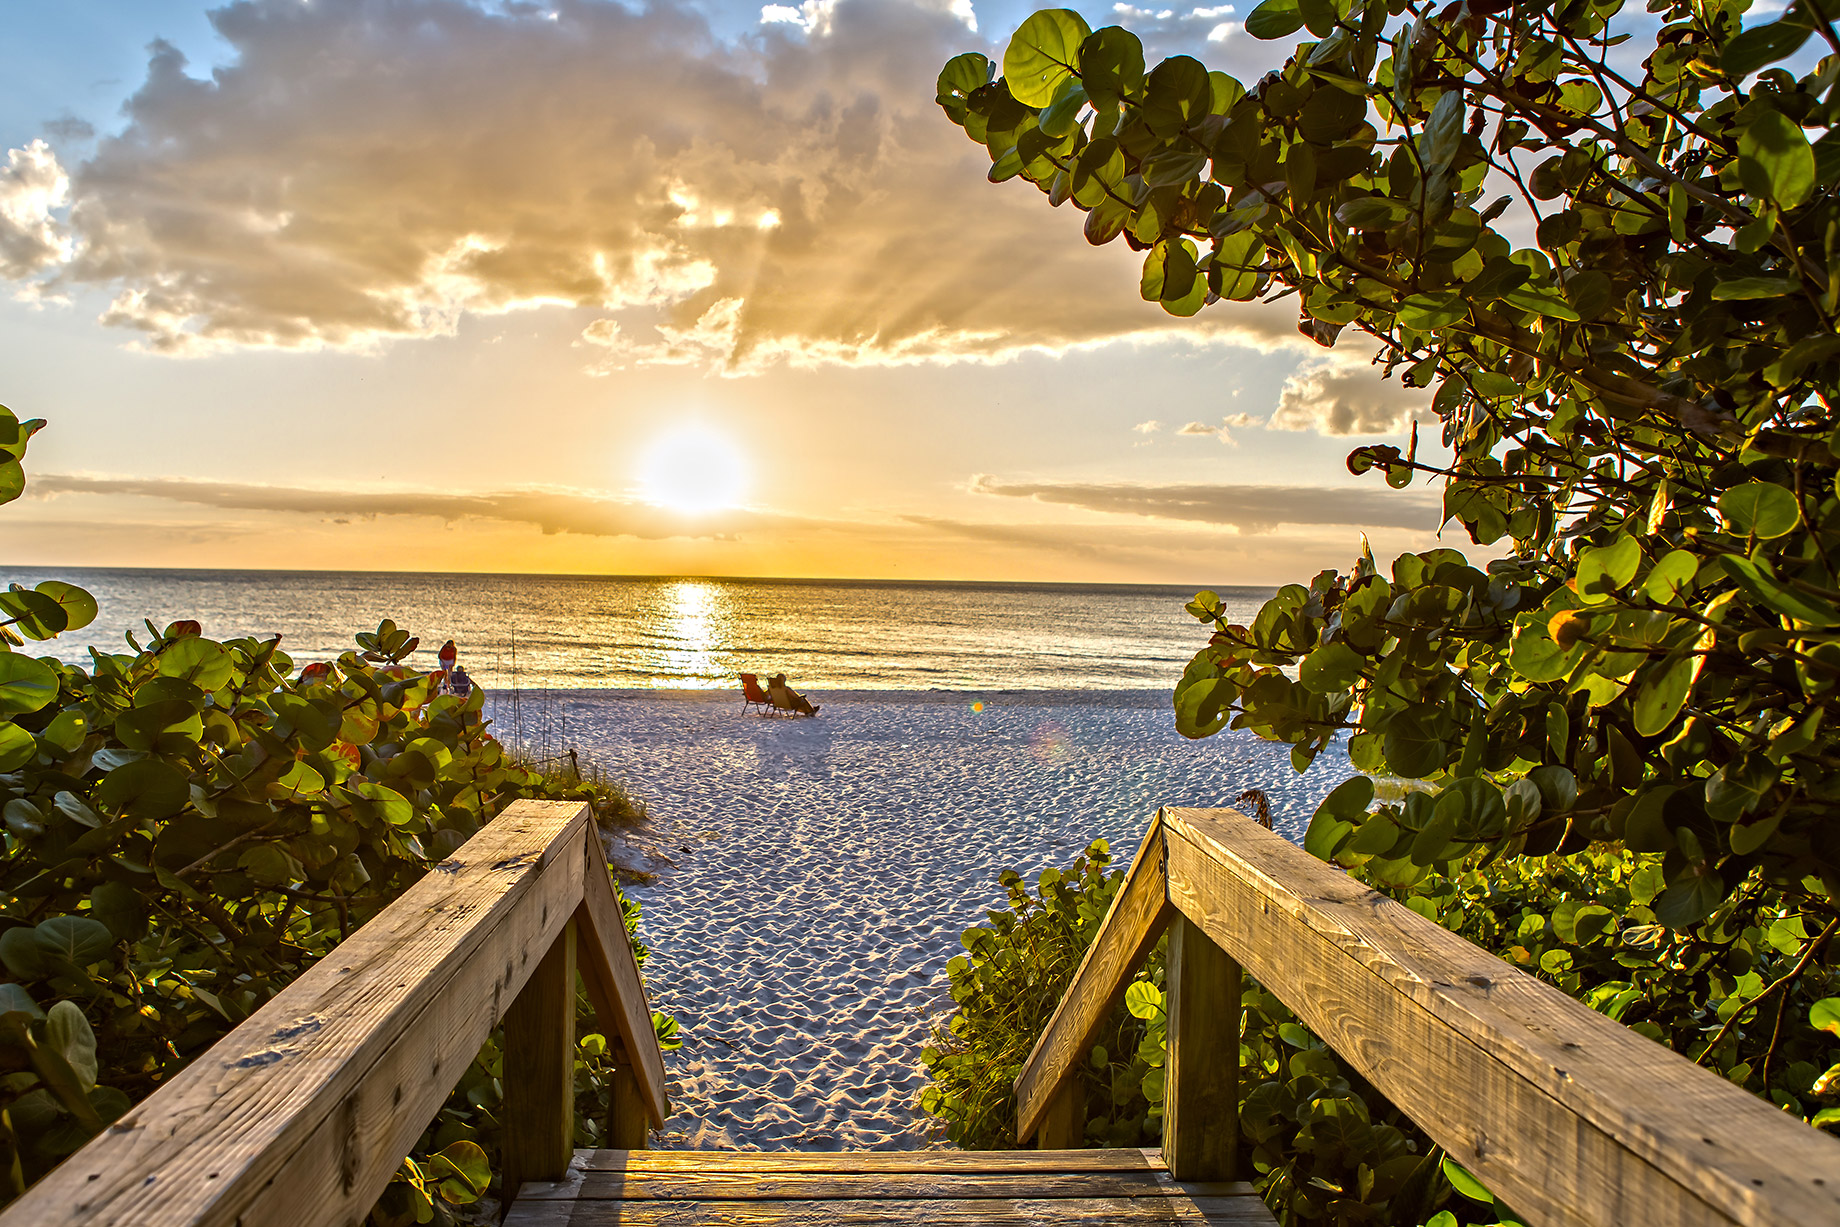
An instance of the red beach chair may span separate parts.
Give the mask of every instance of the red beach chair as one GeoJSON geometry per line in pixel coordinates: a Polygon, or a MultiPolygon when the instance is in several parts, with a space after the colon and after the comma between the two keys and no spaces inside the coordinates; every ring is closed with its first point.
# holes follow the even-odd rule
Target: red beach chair
{"type": "Polygon", "coordinates": [[[770,713],[772,709],[769,696],[760,688],[757,675],[750,673],[740,673],[739,677],[741,681],[744,698],[743,709],[745,713],[750,707],[759,706],[763,713],[770,713]]]}

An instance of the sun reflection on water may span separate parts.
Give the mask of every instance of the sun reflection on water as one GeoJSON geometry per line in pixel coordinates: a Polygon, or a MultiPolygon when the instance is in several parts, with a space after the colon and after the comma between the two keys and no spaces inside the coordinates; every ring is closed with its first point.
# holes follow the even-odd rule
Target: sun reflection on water
{"type": "Polygon", "coordinates": [[[732,680],[733,670],[725,659],[732,650],[727,628],[729,624],[727,594],[717,585],[695,580],[676,580],[660,586],[657,605],[648,621],[658,646],[648,656],[654,685],[689,686],[717,684],[732,680]]]}

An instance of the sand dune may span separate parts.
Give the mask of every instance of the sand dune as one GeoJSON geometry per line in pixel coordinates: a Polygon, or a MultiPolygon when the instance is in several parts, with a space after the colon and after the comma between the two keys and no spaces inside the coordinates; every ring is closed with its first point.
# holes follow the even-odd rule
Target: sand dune
{"type": "Polygon", "coordinates": [[[683,1021],[686,1045],[668,1058],[677,1110],[656,1142],[659,1146],[816,1149],[911,1148],[935,1144],[914,1102],[925,1078],[919,1056],[930,1022],[947,1008],[944,964],[961,950],[958,935],[1000,899],[997,873],[1065,864],[1095,837],[1109,838],[1120,860],[1129,859],[1156,805],[1227,805],[1242,788],[1261,787],[1272,796],[1279,829],[1297,839],[1317,801],[1349,771],[1344,756],[1331,753],[1303,778],[1292,773],[1285,750],[1238,733],[1192,743],[1173,732],[1166,692],[817,693],[824,714],[812,721],[742,715],[737,696],[719,692],[599,692],[525,696],[525,719],[567,720],[569,740],[650,803],[655,820],[617,854],[654,867],[658,880],[631,892],[643,902],[657,1004],[683,1021]]]}

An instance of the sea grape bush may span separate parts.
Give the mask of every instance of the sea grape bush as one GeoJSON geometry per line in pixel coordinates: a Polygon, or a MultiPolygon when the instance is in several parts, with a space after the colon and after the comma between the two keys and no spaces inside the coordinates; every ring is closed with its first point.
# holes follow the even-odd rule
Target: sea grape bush
{"type": "MultiPolygon", "coordinates": [[[[957,56],[939,76],[937,99],[948,118],[990,151],[992,180],[1020,177],[1087,212],[1086,238],[1144,251],[1143,296],[1184,317],[1218,301],[1295,300],[1304,336],[1325,347],[1355,335],[1389,375],[1427,392],[1443,448],[1361,446],[1347,465],[1403,489],[1420,473],[1443,481],[1445,513],[1497,557],[1483,565],[1450,548],[1409,554],[1283,587],[1248,626],[1232,622],[1212,592],[1188,607],[1213,632],[1174,690],[1176,726],[1194,738],[1235,726],[1288,746],[1299,771],[1339,737],[1361,772],[1428,783],[1380,804],[1366,775],[1334,791],[1309,824],[1308,849],[1403,893],[1478,871],[1513,879],[1521,859],[1599,850],[1598,883],[1567,902],[1608,910],[1619,927],[1610,960],[1642,959],[1637,932],[1697,971],[1663,978],[1682,999],[1650,1024],[1674,1047],[1822,1124],[1826,1076],[1802,1086],[1803,1065],[1831,1064],[1830,1016],[1805,998],[1830,990],[1840,912],[1840,763],[1834,720],[1840,713],[1840,417],[1840,197],[1840,43],[1832,0],[1797,0],[1745,28],[1745,0],[1653,0],[1635,17],[1618,1],[1263,0],[1245,19],[1254,38],[1310,37],[1252,87],[1180,55],[1147,70],[1136,36],[1056,8],[1029,17],[1008,45],[1001,78],[982,55],[957,56]]],[[[1504,945],[1556,961],[1581,955],[1522,940],[1504,945]]]]}
{"type": "MultiPolygon", "coordinates": [[[[194,621],[154,628],[122,654],[93,651],[87,669],[32,655],[22,647],[89,624],[96,603],[75,586],[51,582],[0,594],[0,1002],[0,1204],[6,1202],[227,1032],[454,850],[505,805],[521,797],[588,800],[603,821],[633,809],[616,788],[548,777],[515,763],[486,728],[479,689],[464,699],[439,693],[439,679],[405,664],[418,641],[387,620],[336,660],[297,668],[275,639],[208,640],[194,621]]],[[[426,1222],[487,1189],[499,1104],[496,1038],[482,1053],[372,1216],[378,1224],[426,1222]]],[[[611,1069],[603,1036],[585,1035],[578,1054],[578,1141],[595,1145],[607,1115],[611,1069]]],[[[21,425],[0,409],[0,503],[19,493],[18,461],[37,422],[21,425]]],[[[662,1042],[674,1048],[675,1022],[654,1017],[662,1042]]],[[[629,933],[637,922],[637,905],[626,903],[629,933]]]]}
{"type": "Polygon", "coordinates": [[[1284,588],[1249,627],[1233,625],[1206,593],[1190,608],[1216,631],[1176,690],[1177,722],[1194,737],[1234,724],[1290,745],[1300,768],[1344,730],[1361,769],[1456,782],[1435,805],[1337,813],[1313,841],[1326,856],[1359,845],[1405,878],[1480,848],[1537,852],[1604,839],[1667,855],[1662,921],[1682,927],[1707,918],[1744,882],[1758,880],[1831,914],[1840,882],[1840,828],[1829,816],[1839,795],[1830,706],[1840,703],[1840,523],[1832,398],[1840,389],[1840,139],[1828,135],[1840,102],[1840,54],[1825,54],[1801,77],[1774,65],[1807,45],[1840,50],[1824,1],[1794,0],[1779,19],[1741,28],[1741,0],[1651,1],[1648,56],[1625,44],[1645,23],[1622,15],[1622,2],[1265,0],[1246,19],[1255,37],[1313,36],[1252,88],[1179,55],[1146,72],[1138,39],[1116,26],[1094,32],[1071,10],[1037,12],[1011,39],[999,80],[981,55],[957,56],[939,77],[939,105],[991,154],[993,180],[1019,176],[1088,212],[1087,238],[1145,249],[1144,293],[1180,315],[1213,301],[1295,296],[1306,335],[1327,346],[1350,327],[1376,345],[1386,371],[1431,395],[1450,459],[1436,463],[1386,445],[1356,449],[1348,463],[1403,487],[1419,472],[1445,479],[1445,513],[1505,556],[1481,568],[1444,549],[1284,588]]]}
{"type": "MultiPolygon", "coordinates": [[[[1657,923],[1651,906],[1665,887],[1661,857],[1597,849],[1570,856],[1527,857],[1429,874],[1408,886],[1376,884],[1405,905],[1654,1039],[1673,1045],[1740,1085],[1764,1086],[1778,1105],[1821,1125],[1840,1117],[1840,973],[1819,962],[1803,965],[1808,922],[1758,895],[1724,924],[1682,933],[1657,923]]],[[[1283,1223],[1491,1224],[1518,1221],[1273,996],[1247,978],[1241,1039],[1241,1165],[1283,1223]]],[[[1099,840],[1066,870],[1046,869],[1032,891],[1013,871],[1001,877],[1007,904],[962,937],[968,952],[948,964],[955,1010],[923,1053],[932,1080],[919,1101],[956,1144],[976,1150],[1016,1147],[1013,1082],[1071,979],[1124,878],[1099,840]]],[[[1164,946],[1161,942],[1131,985],[1081,1073],[1090,1145],[1151,1147],[1160,1143],[1166,1043],[1164,946]]]]}

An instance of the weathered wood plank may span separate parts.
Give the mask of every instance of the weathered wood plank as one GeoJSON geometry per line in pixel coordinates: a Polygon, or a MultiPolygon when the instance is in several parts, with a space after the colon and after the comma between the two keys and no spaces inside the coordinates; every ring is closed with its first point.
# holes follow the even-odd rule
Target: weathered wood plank
{"type": "Polygon", "coordinates": [[[968,1173],[1163,1171],[1164,1166],[1160,1151],[1131,1148],[1098,1148],[1063,1151],[967,1151],[943,1150],[814,1152],[782,1151],[729,1152],[595,1149],[577,1150],[573,1167],[585,1171],[622,1171],[636,1173],[699,1173],[719,1166],[724,1172],[839,1173],[861,1172],[968,1173]]]}
{"type": "Polygon", "coordinates": [[[642,1173],[571,1170],[567,1179],[551,1182],[532,1181],[521,1186],[518,1200],[748,1200],[1001,1199],[1161,1197],[1253,1195],[1252,1185],[1232,1182],[1178,1183],[1166,1172],[1148,1170],[1117,1172],[970,1173],[965,1172],[771,1173],[732,1171],[727,1155],[716,1154],[703,1172],[642,1173]]]}
{"type": "Polygon", "coordinates": [[[1178,1179],[1220,1181],[1235,1179],[1238,1142],[1241,977],[1239,965],[1186,917],[1179,914],[1172,923],[1167,964],[1167,1048],[1163,1151],[1169,1170],[1178,1179]]]}
{"type": "Polygon", "coordinates": [[[502,1177],[506,1188],[519,1188],[526,1180],[556,1180],[566,1175],[573,1154],[576,975],[576,927],[572,919],[557,936],[510,1008],[504,1020],[502,1082],[504,1093],[501,1140],[502,1177]]]}
{"type": "Polygon", "coordinates": [[[608,1041],[619,1041],[628,1055],[645,1114],[657,1128],[669,1113],[662,1056],[652,1027],[650,1006],[626,930],[620,906],[613,890],[598,831],[591,831],[586,843],[587,864],[584,873],[584,893],[577,918],[579,931],[578,954],[588,992],[608,1041]]]}
{"type": "Polygon", "coordinates": [[[505,1227],[751,1227],[921,1227],[928,1224],[988,1224],[994,1227],[1039,1227],[1043,1224],[1167,1225],[1173,1227],[1273,1227],[1274,1220],[1262,1201],[1252,1196],[1226,1197],[1105,1199],[846,1201],[786,1201],[650,1202],[517,1200],[505,1221],[505,1227]]]}
{"type": "Polygon", "coordinates": [[[1840,1144],[1356,882],[1230,811],[1171,810],[1163,812],[1172,899],[1181,910],[1493,1190],[1535,1223],[1597,1227],[1633,1222],[1765,1225],[1775,1227],[1840,1221],[1840,1144]]]}
{"type": "Polygon", "coordinates": [[[0,1214],[5,1227],[214,1224],[359,1222],[563,926],[582,894],[581,844],[590,820],[586,804],[520,801],[214,1047],[0,1214]]]}
{"type": "Polygon", "coordinates": [[[1122,997],[1130,976],[1154,946],[1173,911],[1167,896],[1164,846],[1159,822],[1153,821],[1099,932],[1076,971],[1069,988],[1015,1082],[1018,1120],[1017,1139],[1024,1142],[1039,1130],[1056,1095],[1090,1049],[1100,1029],[1122,997]]]}

